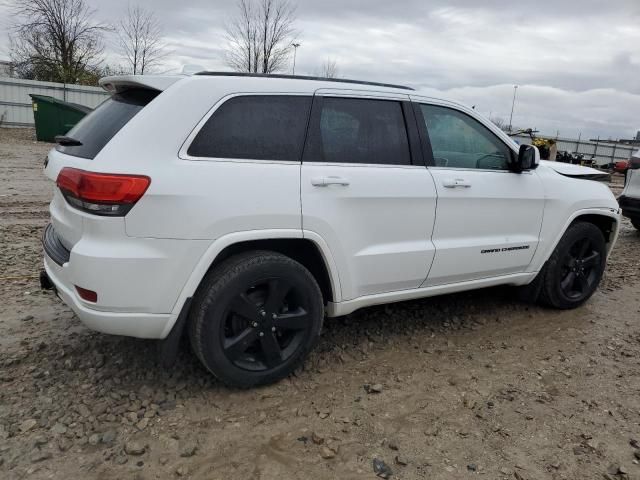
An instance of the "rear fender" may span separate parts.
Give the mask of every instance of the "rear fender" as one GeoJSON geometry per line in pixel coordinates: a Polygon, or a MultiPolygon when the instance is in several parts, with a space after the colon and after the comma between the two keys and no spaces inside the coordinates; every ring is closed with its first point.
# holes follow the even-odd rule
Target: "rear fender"
{"type": "Polygon", "coordinates": [[[238,232],[226,235],[212,242],[199,261],[184,286],[172,311],[172,321],[168,323],[162,336],[163,339],[170,333],[187,299],[193,297],[202,280],[217,257],[224,249],[238,243],[250,241],[280,239],[299,239],[306,238],[314,242],[319,249],[326,264],[335,298],[333,300],[338,302],[342,299],[339,280],[335,263],[326,243],[320,236],[304,234],[301,230],[281,229],[272,229],[270,230],[261,230],[238,232]]]}

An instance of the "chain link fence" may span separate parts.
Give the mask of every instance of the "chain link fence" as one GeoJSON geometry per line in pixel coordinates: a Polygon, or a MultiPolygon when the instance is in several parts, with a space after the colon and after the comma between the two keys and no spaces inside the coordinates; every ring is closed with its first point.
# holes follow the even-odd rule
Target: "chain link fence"
{"type": "MultiPolygon", "coordinates": [[[[635,146],[624,144],[616,143],[609,140],[588,140],[565,138],[561,137],[557,138],[553,137],[537,136],[541,138],[556,140],[557,152],[566,151],[573,154],[583,154],[585,160],[594,159],[598,165],[605,165],[623,160],[629,160],[633,153],[639,149],[640,145],[635,146]]],[[[532,140],[527,134],[519,134],[511,137],[520,144],[530,144],[532,140]]]]}

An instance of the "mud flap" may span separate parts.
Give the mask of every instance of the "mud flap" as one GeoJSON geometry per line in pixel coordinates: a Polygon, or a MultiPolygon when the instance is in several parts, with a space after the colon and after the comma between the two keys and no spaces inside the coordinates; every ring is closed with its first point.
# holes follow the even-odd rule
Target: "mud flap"
{"type": "Polygon", "coordinates": [[[54,285],[51,281],[48,275],[44,269],[40,271],[39,276],[40,285],[41,289],[46,290],[50,290],[54,289],[54,285]]]}
{"type": "Polygon", "coordinates": [[[518,287],[517,286],[516,293],[517,299],[522,302],[532,304],[536,303],[540,295],[542,288],[543,281],[546,271],[546,262],[543,267],[535,278],[530,284],[518,287]]]}
{"type": "Polygon", "coordinates": [[[164,339],[158,342],[157,351],[159,364],[164,368],[169,368],[173,367],[177,359],[184,330],[187,323],[188,315],[192,301],[192,297],[187,298],[175,323],[169,335],[164,339]]]}

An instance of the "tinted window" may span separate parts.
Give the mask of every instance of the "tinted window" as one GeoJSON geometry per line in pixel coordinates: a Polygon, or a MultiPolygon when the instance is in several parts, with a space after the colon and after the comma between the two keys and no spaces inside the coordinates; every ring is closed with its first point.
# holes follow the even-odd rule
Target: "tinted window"
{"type": "Polygon", "coordinates": [[[409,145],[401,103],[393,101],[360,99],[334,98],[328,97],[322,99],[320,112],[314,112],[314,119],[310,133],[308,147],[305,151],[305,161],[374,164],[407,165],[411,163],[409,145]]]}
{"type": "Polygon", "coordinates": [[[506,170],[511,156],[511,150],[495,135],[478,121],[463,113],[449,108],[430,105],[420,105],[425,120],[433,152],[435,166],[455,168],[472,168],[506,170]]]}
{"type": "Polygon", "coordinates": [[[308,115],[312,97],[288,96],[241,96],[230,99],[217,109],[204,125],[188,148],[188,154],[197,157],[237,158],[247,159],[300,161],[308,115]]]}
{"type": "Polygon", "coordinates": [[[134,89],[113,95],[80,121],[80,122],[65,135],[79,141],[83,145],[71,146],[56,146],[57,150],[70,155],[86,158],[93,159],[124,125],[128,122],[145,106],[161,92],[138,89],[134,89]]]}

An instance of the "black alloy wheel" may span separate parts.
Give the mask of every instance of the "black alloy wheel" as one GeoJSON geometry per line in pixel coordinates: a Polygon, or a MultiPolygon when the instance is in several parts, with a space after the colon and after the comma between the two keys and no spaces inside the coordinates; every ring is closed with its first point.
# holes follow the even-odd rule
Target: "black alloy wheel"
{"type": "Polygon", "coordinates": [[[564,260],[562,277],[560,285],[567,298],[574,300],[579,300],[592,292],[600,279],[601,273],[601,255],[590,238],[584,238],[575,242],[571,247],[566,255],[564,260]]]}
{"type": "Polygon", "coordinates": [[[591,297],[596,290],[602,278],[605,269],[607,253],[605,240],[602,230],[592,223],[579,221],[570,226],[561,239],[536,280],[541,282],[539,301],[547,305],[562,309],[569,309],[578,307],[591,297]]]}
{"type": "Polygon", "coordinates": [[[286,278],[280,277],[272,277],[261,280],[237,293],[231,301],[221,323],[221,347],[224,353],[233,364],[240,368],[252,371],[263,371],[278,367],[289,359],[303,343],[312,326],[309,316],[309,306],[301,289],[286,278]]]}
{"type": "Polygon", "coordinates": [[[232,386],[247,387],[271,383],[286,377],[302,363],[315,344],[320,332],[324,315],[323,297],[315,278],[303,265],[282,254],[266,251],[255,251],[237,255],[228,259],[207,274],[194,298],[189,320],[189,330],[192,348],[205,367],[222,381],[232,386]]]}

